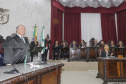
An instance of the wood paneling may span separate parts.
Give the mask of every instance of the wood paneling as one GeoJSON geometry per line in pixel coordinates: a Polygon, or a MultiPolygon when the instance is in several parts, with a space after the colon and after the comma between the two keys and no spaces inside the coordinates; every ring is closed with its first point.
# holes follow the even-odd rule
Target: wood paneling
{"type": "Polygon", "coordinates": [[[55,70],[56,71],[49,72],[43,75],[42,76],[42,80],[41,84],[58,84],[57,81],[58,80],[57,77],[58,72],[55,70]]]}
{"type": "Polygon", "coordinates": [[[126,59],[124,58],[120,59],[116,58],[112,59],[104,58],[100,57],[99,59],[98,57],[98,77],[99,77],[103,79],[105,84],[107,83],[105,82],[126,82],[126,59]]]}
{"type": "Polygon", "coordinates": [[[81,59],[86,59],[86,48],[81,48],[81,57],[80,55],[81,59]]]}
{"type": "Polygon", "coordinates": [[[108,60],[110,61],[106,61],[107,65],[107,78],[109,79],[113,78],[111,79],[116,79],[120,78],[120,65],[119,61],[114,61],[116,60],[112,61],[114,60],[108,60]]]}
{"type": "Polygon", "coordinates": [[[61,74],[62,66],[64,66],[64,64],[56,64],[58,65],[51,66],[44,68],[40,69],[27,73],[24,75],[23,74],[12,78],[6,80],[0,81],[0,84],[28,84],[27,80],[28,78],[29,84],[60,84],[61,78],[61,74]]]}

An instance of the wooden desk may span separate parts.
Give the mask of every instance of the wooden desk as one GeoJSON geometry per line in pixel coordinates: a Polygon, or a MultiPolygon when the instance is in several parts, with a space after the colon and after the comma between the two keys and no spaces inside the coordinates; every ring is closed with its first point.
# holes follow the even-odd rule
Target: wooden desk
{"type": "Polygon", "coordinates": [[[98,52],[97,47],[87,47],[87,60],[97,60],[97,56],[98,52]]]}
{"type": "Polygon", "coordinates": [[[80,48],[81,51],[80,52],[81,54],[80,59],[82,59],[86,60],[87,56],[86,57],[87,53],[87,49],[85,48],[80,48]]]}
{"type": "Polygon", "coordinates": [[[98,76],[96,77],[99,77],[104,80],[103,84],[107,84],[107,82],[126,82],[126,58],[120,59],[117,58],[113,59],[109,58],[111,59],[107,58],[98,58],[98,75],[97,73],[98,76]]]}
{"type": "Polygon", "coordinates": [[[14,66],[18,69],[20,73],[16,74],[10,74],[12,75],[8,74],[4,74],[3,72],[7,70],[9,70],[13,67],[11,66],[6,66],[0,67],[0,84],[25,84],[29,84],[24,82],[26,81],[25,80],[27,75],[28,79],[29,83],[30,84],[60,84],[61,76],[62,68],[63,64],[59,63],[48,63],[48,65],[41,65],[40,68],[34,68],[30,69],[30,65],[28,64],[27,63],[27,68],[25,71],[24,66],[23,64],[18,64],[14,66]],[[26,76],[25,75],[21,74],[24,73],[26,74],[26,76]]]}
{"type": "Polygon", "coordinates": [[[69,52],[70,50],[69,55],[68,62],[70,62],[72,60],[79,60],[80,58],[80,50],[81,52],[80,48],[70,48],[69,52]]]}
{"type": "MultiPolygon", "coordinates": [[[[95,61],[93,60],[98,60],[98,56],[99,58],[102,51],[103,49],[104,51],[104,47],[87,47],[85,48],[70,48],[69,53],[69,57],[68,61],[70,62],[70,60],[82,60],[93,61],[91,60],[95,61]]],[[[123,57],[126,57],[126,48],[119,48],[111,47],[110,50],[114,55],[114,56],[118,57],[118,55],[123,55],[123,57]]]]}

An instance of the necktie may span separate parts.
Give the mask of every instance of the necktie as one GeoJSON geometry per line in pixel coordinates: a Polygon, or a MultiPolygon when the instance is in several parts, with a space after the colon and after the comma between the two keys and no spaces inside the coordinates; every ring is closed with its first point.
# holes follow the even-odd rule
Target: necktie
{"type": "Polygon", "coordinates": [[[25,43],[24,37],[22,35],[21,40],[25,43]]]}

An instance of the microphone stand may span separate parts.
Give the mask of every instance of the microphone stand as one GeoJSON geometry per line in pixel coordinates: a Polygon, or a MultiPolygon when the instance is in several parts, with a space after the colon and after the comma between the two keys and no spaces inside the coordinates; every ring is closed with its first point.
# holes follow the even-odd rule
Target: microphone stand
{"type": "MultiPolygon", "coordinates": [[[[8,71],[3,72],[3,73],[8,74],[15,74],[20,72],[15,68],[14,64],[10,64],[13,66],[13,69],[8,71]]],[[[8,61],[2,57],[1,56],[0,54],[0,58],[1,58],[7,62],[9,63],[9,61],[8,61]]]]}

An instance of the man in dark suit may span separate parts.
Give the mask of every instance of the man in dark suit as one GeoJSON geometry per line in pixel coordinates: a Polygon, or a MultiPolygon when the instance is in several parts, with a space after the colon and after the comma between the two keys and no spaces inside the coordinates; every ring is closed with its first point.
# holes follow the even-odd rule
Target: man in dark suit
{"type": "Polygon", "coordinates": [[[48,51],[50,48],[51,40],[50,42],[49,35],[47,35],[45,39],[45,43],[44,41],[45,45],[45,51],[43,55],[42,56],[42,60],[46,62],[47,60],[47,55],[48,51]]]}
{"type": "MultiPolygon", "coordinates": [[[[30,54],[28,39],[24,38],[23,34],[24,35],[26,31],[26,29],[24,25],[18,25],[16,28],[16,34],[11,36],[8,36],[6,39],[6,40],[3,45],[4,51],[4,58],[9,61],[9,64],[13,64],[24,63],[24,60],[27,60],[27,62],[30,62],[30,54]]],[[[4,61],[4,64],[8,64],[8,62],[4,61]]]]}
{"type": "Polygon", "coordinates": [[[96,39],[94,42],[94,47],[98,47],[98,44],[96,39]]]}

